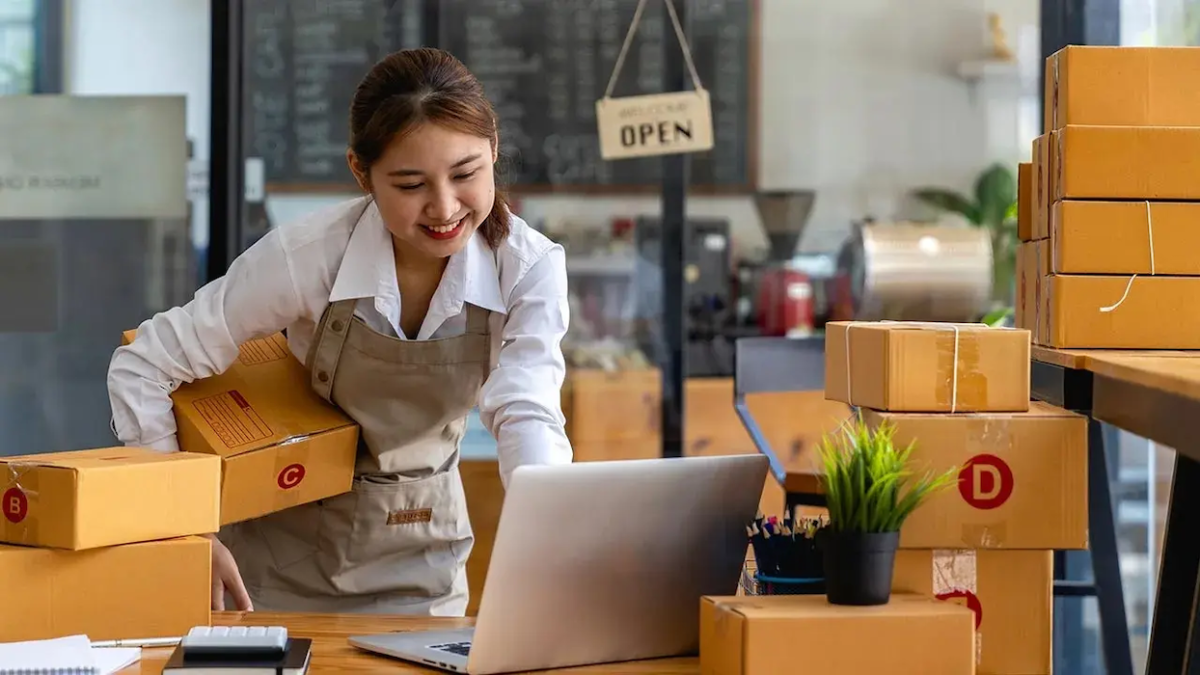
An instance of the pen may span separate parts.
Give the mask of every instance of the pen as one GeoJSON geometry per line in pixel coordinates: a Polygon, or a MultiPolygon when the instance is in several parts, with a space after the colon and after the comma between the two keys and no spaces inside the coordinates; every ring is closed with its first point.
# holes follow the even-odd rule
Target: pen
{"type": "Polygon", "coordinates": [[[144,648],[177,646],[181,642],[181,638],[175,637],[169,638],[126,639],[98,641],[91,642],[91,647],[140,647],[144,648]]]}

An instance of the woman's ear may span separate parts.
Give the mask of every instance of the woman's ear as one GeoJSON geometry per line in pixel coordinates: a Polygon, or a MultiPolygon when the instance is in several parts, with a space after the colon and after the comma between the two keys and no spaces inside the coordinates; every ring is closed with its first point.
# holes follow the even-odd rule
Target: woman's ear
{"type": "Polygon", "coordinates": [[[355,179],[361,190],[370,193],[371,189],[369,173],[363,168],[354,153],[352,149],[347,149],[346,155],[347,163],[355,179]]]}

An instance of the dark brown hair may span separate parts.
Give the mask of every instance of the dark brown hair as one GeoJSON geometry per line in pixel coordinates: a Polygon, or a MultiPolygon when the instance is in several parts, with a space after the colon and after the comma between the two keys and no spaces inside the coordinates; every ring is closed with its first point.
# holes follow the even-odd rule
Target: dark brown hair
{"type": "MultiPolygon", "coordinates": [[[[446,51],[432,48],[419,48],[394,52],[377,63],[362,80],[355,91],[350,110],[350,148],[356,157],[359,169],[365,173],[378,161],[392,141],[422,122],[431,122],[457,131],[491,139],[494,148],[499,141],[496,115],[478,80],[461,62],[446,51]]],[[[479,228],[492,250],[496,249],[508,237],[510,212],[505,195],[497,183],[493,208],[479,228]]]]}

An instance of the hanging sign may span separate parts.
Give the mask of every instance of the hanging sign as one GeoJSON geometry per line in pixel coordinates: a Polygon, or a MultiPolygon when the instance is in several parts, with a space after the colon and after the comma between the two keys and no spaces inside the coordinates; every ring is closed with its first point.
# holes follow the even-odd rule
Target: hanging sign
{"type": "Polygon", "coordinates": [[[187,182],[188,153],[184,96],[0,96],[0,205],[0,219],[177,219],[188,215],[187,182]]]}
{"type": "Polygon", "coordinates": [[[640,21],[646,0],[640,0],[620,51],[603,98],[595,102],[601,155],[606,160],[710,151],[714,144],[710,96],[701,83],[680,23],[671,0],[664,0],[683,53],[695,90],[611,99],[611,93],[620,72],[633,36],[640,21]]]}

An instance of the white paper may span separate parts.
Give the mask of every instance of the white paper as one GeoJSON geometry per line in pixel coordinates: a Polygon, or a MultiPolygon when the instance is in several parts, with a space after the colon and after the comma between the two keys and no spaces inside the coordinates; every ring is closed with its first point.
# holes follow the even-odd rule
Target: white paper
{"type": "Polygon", "coordinates": [[[99,670],[99,675],[110,675],[122,669],[139,660],[141,656],[141,649],[136,647],[130,648],[108,648],[98,647],[91,650],[95,663],[99,670]]]}
{"type": "Polygon", "coordinates": [[[94,662],[90,640],[84,634],[60,638],[0,644],[0,673],[29,671],[42,672],[53,672],[57,670],[82,669],[94,667],[94,662]]]}
{"type": "Polygon", "coordinates": [[[101,675],[110,675],[137,661],[141,654],[140,648],[93,648],[88,637],[83,634],[59,638],[9,643],[0,643],[0,675],[11,672],[92,672],[101,675]]]}

